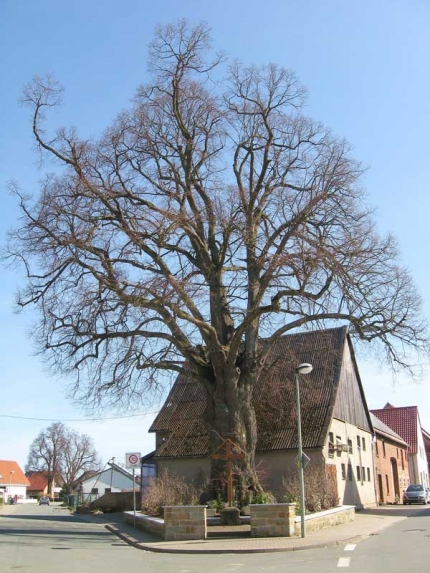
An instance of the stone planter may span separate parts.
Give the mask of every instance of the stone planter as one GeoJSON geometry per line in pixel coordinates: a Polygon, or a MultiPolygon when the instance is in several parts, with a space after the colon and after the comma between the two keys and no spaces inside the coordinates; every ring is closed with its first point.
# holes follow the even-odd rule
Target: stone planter
{"type": "Polygon", "coordinates": [[[221,510],[220,515],[221,525],[241,525],[240,518],[240,512],[238,508],[234,507],[229,507],[221,510]]]}

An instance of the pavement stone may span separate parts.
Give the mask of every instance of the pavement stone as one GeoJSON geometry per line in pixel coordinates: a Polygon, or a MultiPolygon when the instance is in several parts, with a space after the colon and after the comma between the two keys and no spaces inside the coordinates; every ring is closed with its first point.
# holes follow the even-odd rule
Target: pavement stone
{"type": "Polygon", "coordinates": [[[195,553],[256,553],[293,551],[320,548],[349,543],[356,543],[372,535],[377,535],[381,530],[409,517],[419,511],[417,508],[406,509],[401,506],[392,506],[385,509],[363,510],[356,513],[355,521],[314,532],[308,532],[305,538],[297,537],[258,538],[232,536],[216,537],[210,537],[204,540],[182,541],[164,541],[126,523],[121,514],[106,514],[83,516],[78,517],[102,524],[111,532],[127,543],[140,550],[156,552],[197,554],[195,553]]]}

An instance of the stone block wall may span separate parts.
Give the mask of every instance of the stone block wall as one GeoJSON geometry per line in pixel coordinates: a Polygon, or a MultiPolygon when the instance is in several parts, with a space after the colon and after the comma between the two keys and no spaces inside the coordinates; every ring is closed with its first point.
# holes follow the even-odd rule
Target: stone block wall
{"type": "Polygon", "coordinates": [[[296,504],[250,504],[251,526],[251,537],[288,537],[296,535],[295,530],[295,510],[296,504]]]}
{"type": "Polygon", "coordinates": [[[167,541],[182,540],[197,540],[206,539],[207,535],[206,514],[206,506],[163,506],[164,514],[164,538],[167,541]]]}
{"type": "Polygon", "coordinates": [[[124,513],[126,523],[133,525],[137,528],[160,538],[160,539],[164,539],[164,520],[160,518],[144,515],[140,513],[136,513],[134,517],[134,513],[129,511],[124,513]]]}
{"type": "MultiPolygon", "coordinates": [[[[308,532],[315,531],[334,526],[350,522],[355,520],[355,506],[341,506],[339,507],[314,514],[308,515],[305,518],[306,531],[308,532]]],[[[301,535],[301,526],[300,517],[297,517],[295,521],[295,527],[296,535],[301,535]]]]}

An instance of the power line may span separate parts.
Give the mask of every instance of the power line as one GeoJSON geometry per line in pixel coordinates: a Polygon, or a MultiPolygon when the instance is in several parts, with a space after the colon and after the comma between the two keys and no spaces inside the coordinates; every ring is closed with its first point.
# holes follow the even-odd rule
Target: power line
{"type": "Polygon", "coordinates": [[[40,421],[49,422],[55,422],[59,421],[64,422],[91,422],[112,420],[123,419],[128,419],[134,417],[142,417],[159,413],[155,411],[153,412],[149,412],[137,414],[132,414],[124,416],[119,416],[99,418],[70,419],[48,418],[43,418],[20,416],[12,415],[0,414],[0,418],[8,418],[24,420],[40,421]]]}

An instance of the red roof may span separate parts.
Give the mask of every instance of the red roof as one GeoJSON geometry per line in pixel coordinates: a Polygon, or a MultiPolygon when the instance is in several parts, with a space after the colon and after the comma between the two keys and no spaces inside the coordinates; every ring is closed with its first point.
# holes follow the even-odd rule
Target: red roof
{"type": "Polygon", "coordinates": [[[48,481],[47,472],[41,471],[35,471],[27,476],[30,482],[29,490],[40,491],[44,491],[48,485],[48,481]]]}
{"type": "Polygon", "coordinates": [[[387,403],[383,409],[371,410],[372,415],[373,414],[398,434],[409,446],[412,454],[417,454],[418,443],[417,432],[420,425],[417,406],[401,407],[393,407],[391,404],[387,403]]]}
{"type": "Polygon", "coordinates": [[[4,460],[0,460],[0,485],[12,485],[29,486],[30,482],[29,481],[20,467],[17,462],[13,461],[4,460]]]}

